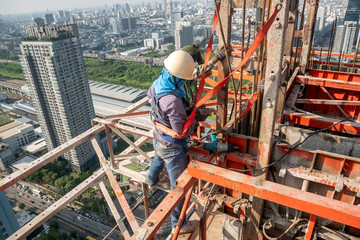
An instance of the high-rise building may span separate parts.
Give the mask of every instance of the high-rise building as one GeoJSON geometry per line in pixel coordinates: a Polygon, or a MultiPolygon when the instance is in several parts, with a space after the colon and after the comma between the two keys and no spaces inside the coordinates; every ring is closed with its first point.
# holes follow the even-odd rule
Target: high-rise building
{"type": "Polygon", "coordinates": [[[15,215],[9,202],[5,194],[5,192],[0,192],[0,239],[6,239],[20,228],[19,224],[16,219],[15,215]]]}
{"type": "Polygon", "coordinates": [[[346,26],[344,25],[339,25],[341,26],[337,26],[336,31],[335,37],[334,39],[333,52],[341,52],[342,50],[346,28],[346,26]]]}
{"type": "MultiPolygon", "coordinates": [[[[28,40],[24,39],[20,45],[22,53],[21,60],[30,93],[45,139],[50,150],[64,143],[91,128],[91,121],[95,116],[94,110],[80,44],[78,28],[76,24],[65,24],[67,25],[53,26],[29,27],[27,30],[29,34],[28,40]]],[[[71,162],[72,166],[75,171],[81,171],[87,169],[93,165],[96,160],[94,157],[94,151],[89,141],[84,143],[64,154],[64,158],[71,162]]]]}
{"type": "Polygon", "coordinates": [[[360,1],[358,0],[349,0],[348,3],[348,5],[345,16],[345,20],[343,21],[352,21],[357,22],[359,21],[360,11],[360,1]]]}
{"type": "Polygon", "coordinates": [[[357,22],[346,21],[343,25],[338,26],[336,32],[334,42],[333,50],[334,52],[353,53],[355,52],[355,50],[358,38],[358,26],[357,22]]]}
{"type": "Polygon", "coordinates": [[[46,25],[50,26],[51,25],[55,22],[53,15],[54,14],[45,14],[45,19],[46,25]]]}
{"type": "Polygon", "coordinates": [[[175,29],[175,49],[178,50],[182,48],[183,46],[190,45],[194,43],[193,30],[193,26],[180,26],[180,27],[175,29]]]}
{"type": "Polygon", "coordinates": [[[172,34],[174,34],[174,33],[176,26],[176,22],[182,21],[181,20],[183,16],[183,12],[181,11],[173,11],[175,12],[171,12],[170,17],[170,29],[172,34]]]}
{"type": "Polygon", "coordinates": [[[130,13],[130,7],[128,3],[125,4],[125,9],[127,13],[130,13]]]}
{"type": "Polygon", "coordinates": [[[111,18],[110,20],[111,26],[112,24],[113,34],[120,34],[120,23],[117,19],[113,18],[111,18]]]}
{"type": "Polygon", "coordinates": [[[125,31],[129,30],[133,30],[137,28],[137,18],[133,17],[128,17],[130,18],[121,18],[120,21],[120,26],[121,30],[125,31]]]}
{"type": "Polygon", "coordinates": [[[317,17],[318,27],[319,28],[314,30],[319,30],[321,31],[324,27],[325,26],[326,12],[327,11],[326,6],[322,6],[318,8],[317,17]]]}
{"type": "Polygon", "coordinates": [[[35,25],[40,26],[41,26],[45,25],[45,22],[43,18],[40,18],[38,17],[33,19],[35,23],[35,25]]]}
{"type": "Polygon", "coordinates": [[[354,53],[355,51],[356,43],[357,37],[356,39],[357,27],[357,22],[347,22],[345,23],[346,27],[346,31],[345,31],[343,47],[342,51],[345,53],[354,53]]]}

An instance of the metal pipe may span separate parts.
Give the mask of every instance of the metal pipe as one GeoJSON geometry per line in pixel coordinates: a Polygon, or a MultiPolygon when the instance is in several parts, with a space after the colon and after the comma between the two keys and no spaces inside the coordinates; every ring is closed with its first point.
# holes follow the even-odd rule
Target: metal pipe
{"type": "Polygon", "coordinates": [[[338,70],[340,73],[341,69],[342,61],[342,57],[343,51],[340,51],[340,53],[338,63],[338,70]]]}
{"type": "MultiPolygon", "coordinates": [[[[264,39],[261,43],[258,56],[257,69],[255,78],[253,82],[252,95],[257,89],[258,80],[260,72],[261,71],[263,70],[259,68],[262,67],[262,66],[264,62],[266,49],[266,38],[264,38],[264,39]]],[[[254,127],[254,125],[256,121],[256,113],[258,105],[258,104],[254,106],[251,112],[250,123],[250,130],[249,134],[253,137],[255,125],[254,127]]],[[[265,18],[266,0],[264,0],[262,8],[261,25],[261,27],[263,27],[265,18]]],[[[271,0],[268,0],[267,17],[268,20],[270,13],[269,11],[271,3],[271,0]]],[[[259,101],[260,97],[259,95],[257,101],[259,101]]]]}
{"type": "MultiPolygon", "coordinates": [[[[243,59],[244,55],[244,49],[245,43],[244,45],[245,37],[245,26],[246,8],[246,0],[244,0],[243,5],[243,12],[242,21],[243,19],[242,26],[242,44],[241,59],[243,59]]],[[[239,113],[241,116],[242,106],[242,82],[244,66],[242,66],[241,69],[239,83],[239,87],[238,89],[240,90],[239,99],[239,113]]],[[[237,115],[238,109],[237,111],[237,106],[235,105],[234,123],[235,131],[236,133],[238,130],[238,125],[235,120],[237,119],[237,115]]],[[[235,102],[236,104],[237,94],[237,90],[235,93],[235,102]]],[[[251,28],[249,28],[248,30],[250,33],[251,28]]]]}
{"type": "MultiPolygon", "coordinates": [[[[306,4],[306,0],[304,0],[303,5],[301,16],[300,24],[299,29],[299,30],[303,30],[303,26],[304,16],[306,4]]],[[[294,66],[293,71],[296,67],[297,60],[298,54],[298,50],[300,42],[300,37],[298,37],[297,40],[296,46],[296,50],[294,58],[294,66]]]]}
{"type": "Polygon", "coordinates": [[[184,221],[186,216],[186,212],[187,206],[190,200],[194,186],[195,185],[193,185],[188,192],[185,199],[180,215],[172,240],[176,240],[178,237],[180,230],[181,227],[184,221]]]}
{"type": "Polygon", "coordinates": [[[109,126],[106,123],[105,128],[107,139],[109,150],[110,156],[110,160],[111,166],[112,168],[116,168],[116,166],[114,158],[114,154],[112,144],[110,132],[109,126]]]}
{"type": "MultiPolygon", "coordinates": [[[[258,131],[260,118],[261,113],[260,115],[262,100],[261,102],[263,93],[261,90],[260,93],[258,96],[256,106],[256,112],[253,127],[253,132],[252,136],[256,136],[258,135],[258,131]]],[[[261,75],[260,79],[263,79],[265,76],[265,60],[267,57],[267,40],[265,37],[265,42],[264,44],[262,61],[261,66],[261,75]]],[[[268,6],[267,11],[268,12],[267,16],[267,20],[269,19],[270,15],[271,6],[272,0],[271,0],[268,2],[268,6]]]]}
{"type": "Polygon", "coordinates": [[[318,66],[318,70],[321,65],[322,54],[323,48],[321,47],[320,51],[320,55],[319,60],[320,64],[318,66]]]}
{"type": "Polygon", "coordinates": [[[332,48],[333,48],[334,40],[336,32],[337,20],[337,19],[336,17],[333,27],[333,29],[329,45],[328,55],[327,62],[327,67],[328,69],[328,64],[331,60],[332,48]]]}
{"type": "MultiPolygon", "coordinates": [[[[228,46],[232,46],[230,45],[232,44],[228,45],[226,42],[225,36],[224,33],[220,16],[218,6],[217,8],[216,0],[214,0],[215,10],[218,17],[219,25],[219,27],[221,35],[224,45],[225,54],[229,72],[231,72],[231,66],[229,57],[228,52],[228,46]]],[[[235,91],[234,105],[234,109],[236,110],[237,105],[237,91],[234,80],[233,75],[231,75],[231,80],[232,84],[234,93],[235,91]]],[[[235,128],[235,123],[234,125],[234,130],[235,128]]],[[[235,113],[237,112],[235,110],[235,113]]],[[[242,51],[243,53],[243,48],[242,51]]]]}
{"type": "Polygon", "coordinates": [[[144,184],[143,182],[142,186],[142,190],[144,198],[144,201],[145,215],[146,220],[150,215],[149,205],[148,198],[148,188],[147,184],[144,184]]]}
{"type": "Polygon", "coordinates": [[[354,62],[352,67],[352,71],[350,72],[354,73],[355,67],[355,65],[357,61],[357,57],[360,43],[360,36],[359,34],[356,50],[354,60],[354,62]]]}

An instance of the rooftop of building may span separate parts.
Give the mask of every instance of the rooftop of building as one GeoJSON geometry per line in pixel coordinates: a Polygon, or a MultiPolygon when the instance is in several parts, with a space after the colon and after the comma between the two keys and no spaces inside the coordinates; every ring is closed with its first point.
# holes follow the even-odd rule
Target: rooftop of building
{"type": "Polygon", "coordinates": [[[98,82],[93,81],[89,81],[90,89],[91,93],[93,94],[102,96],[119,100],[131,103],[135,102],[146,96],[146,91],[129,87],[127,87],[116,85],[98,82]]]}
{"type": "Polygon", "coordinates": [[[44,138],[41,138],[27,145],[22,147],[23,152],[24,151],[28,151],[30,153],[34,154],[43,150],[46,149],[47,144],[44,138]]]}
{"type": "Polygon", "coordinates": [[[25,124],[20,122],[14,121],[12,122],[7,124],[0,127],[0,138],[5,139],[3,138],[7,138],[13,136],[30,127],[32,127],[32,125],[30,124],[25,124]]]}
{"type": "Polygon", "coordinates": [[[27,155],[26,155],[22,157],[12,164],[11,163],[11,168],[15,170],[21,170],[25,168],[27,166],[32,162],[37,159],[37,158],[29,154],[27,155]]]}

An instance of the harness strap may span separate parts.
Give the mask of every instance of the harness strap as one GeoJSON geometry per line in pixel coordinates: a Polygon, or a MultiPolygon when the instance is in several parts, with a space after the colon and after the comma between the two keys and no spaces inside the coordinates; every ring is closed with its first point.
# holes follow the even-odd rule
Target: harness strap
{"type": "MultiPolygon", "coordinates": [[[[188,129],[192,124],[195,119],[196,111],[197,108],[204,104],[209,100],[228,82],[229,78],[243,66],[247,63],[250,58],[262,41],[263,40],[281,8],[276,7],[273,13],[269,19],[265,24],[258,34],[251,46],[235,70],[230,73],[224,80],[218,83],[201,99],[199,98],[201,97],[205,82],[205,70],[201,79],[197,96],[197,101],[195,106],[187,121],[185,123],[183,129],[183,133],[179,134],[171,129],[170,129],[158,122],[154,122],[156,128],[165,133],[173,138],[183,138],[187,133],[188,129]]],[[[208,44],[205,57],[205,63],[206,65],[210,57],[212,46],[213,35],[218,19],[216,11],[214,15],[213,26],[213,31],[208,44]]],[[[244,115],[242,113],[240,120],[244,115]]]]}

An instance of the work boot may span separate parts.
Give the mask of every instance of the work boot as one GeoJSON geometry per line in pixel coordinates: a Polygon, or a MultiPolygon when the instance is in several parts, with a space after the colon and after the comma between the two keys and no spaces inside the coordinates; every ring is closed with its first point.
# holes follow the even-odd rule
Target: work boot
{"type": "MultiPolygon", "coordinates": [[[[179,235],[184,234],[190,233],[194,231],[198,228],[199,225],[199,221],[198,221],[191,220],[187,221],[185,225],[184,224],[180,230],[179,235]]],[[[174,234],[175,232],[175,228],[173,228],[171,234],[174,234]]]]}
{"type": "MultiPolygon", "coordinates": [[[[168,176],[168,174],[166,170],[163,170],[159,175],[158,179],[158,183],[152,186],[148,185],[149,186],[149,190],[155,190],[153,189],[158,188],[164,191],[166,191],[170,190],[170,180],[168,176]]],[[[146,177],[147,178],[148,178],[149,172],[148,170],[144,171],[139,172],[146,177]]]]}
{"type": "Polygon", "coordinates": [[[155,190],[153,189],[158,188],[162,190],[166,191],[170,190],[170,179],[165,175],[161,176],[161,173],[159,177],[158,183],[152,186],[149,185],[149,189],[151,190],[155,190]]]}

